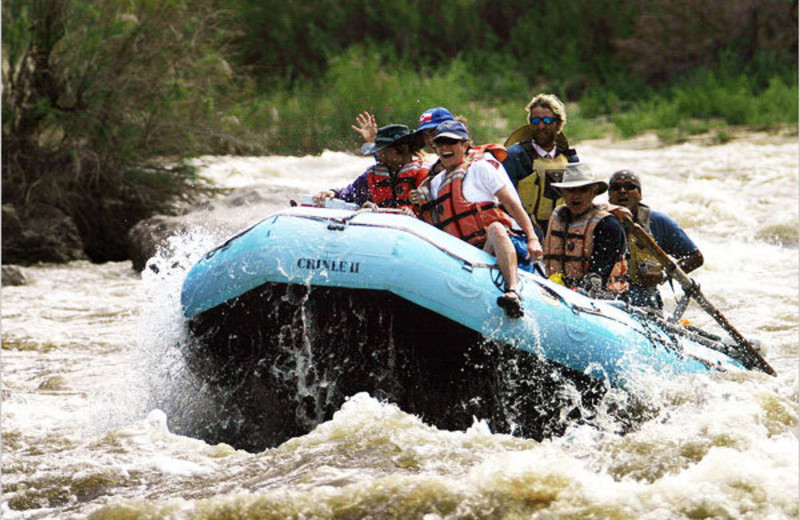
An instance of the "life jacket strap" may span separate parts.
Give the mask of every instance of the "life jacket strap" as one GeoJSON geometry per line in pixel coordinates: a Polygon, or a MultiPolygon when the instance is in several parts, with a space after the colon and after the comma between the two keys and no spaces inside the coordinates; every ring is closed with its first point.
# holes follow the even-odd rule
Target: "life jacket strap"
{"type": "MultiPolygon", "coordinates": [[[[483,204],[482,204],[477,207],[465,212],[458,214],[454,215],[450,218],[440,222],[436,226],[440,228],[443,228],[452,223],[469,216],[474,215],[479,211],[484,211],[489,209],[493,209],[499,206],[493,202],[488,202],[483,204]]],[[[484,234],[486,233],[483,231],[477,235],[484,234]]],[[[465,241],[469,239],[469,237],[464,237],[465,241]]],[[[471,236],[476,235],[473,233],[471,236]]]]}
{"type": "Polygon", "coordinates": [[[543,256],[543,260],[555,260],[559,261],[562,265],[571,262],[588,262],[591,258],[584,256],[575,256],[563,254],[546,254],[543,256]]]}
{"type": "Polygon", "coordinates": [[[583,239],[585,235],[578,233],[572,233],[564,231],[554,230],[550,233],[554,236],[566,239],[583,239]]]}
{"type": "Polygon", "coordinates": [[[377,187],[386,187],[391,186],[393,187],[399,184],[408,184],[410,185],[415,184],[415,179],[408,177],[399,177],[394,179],[386,178],[382,178],[376,181],[374,185],[377,187]]]}

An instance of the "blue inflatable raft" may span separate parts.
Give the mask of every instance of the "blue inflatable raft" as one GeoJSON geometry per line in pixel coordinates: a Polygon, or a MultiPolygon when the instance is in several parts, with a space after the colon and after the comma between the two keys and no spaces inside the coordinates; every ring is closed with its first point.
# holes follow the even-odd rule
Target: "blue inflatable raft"
{"type": "MultiPolygon", "coordinates": [[[[402,403],[404,395],[412,411],[431,417],[462,398],[469,400],[482,391],[472,389],[461,397],[463,385],[471,386],[478,376],[473,377],[429,411],[430,397],[419,396],[443,392],[433,384],[423,391],[408,373],[425,380],[454,380],[475,367],[491,366],[498,352],[481,354],[481,361],[472,360],[455,375],[441,376],[442,372],[423,372],[433,366],[445,371],[462,360],[470,342],[497,345],[514,352],[518,371],[520,356],[544,362],[550,375],[553,367],[579,377],[586,385],[623,386],[633,375],[650,372],[668,376],[745,369],[719,338],[697,333],[610,302],[594,300],[535,274],[520,271],[520,287],[525,313],[521,319],[509,319],[496,303],[503,282],[492,256],[417,219],[399,213],[296,207],[275,213],[206,254],[186,275],[182,293],[183,312],[191,324],[190,364],[203,374],[225,366],[226,375],[214,374],[213,379],[239,388],[258,378],[261,396],[284,384],[284,393],[271,395],[256,415],[274,417],[274,403],[292,398],[295,428],[274,427],[285,433],[251,445],[259,448],[308,429],[331,413],[321,409],[335,400],[317,395],[337,387],[340,401],[348,392],[381,390],[402,403]],[[366,359],[381,366],[348,366],[356,359],[366,359]],[[363,389],[353,383],[359,375],[373,379],[363,389]],[[312,306],[311,293],[326,296],[312,306]],[[404,341],[408,344],[404,351],[391,351],[404,341]],[[314,342],[326,351],[310,352],[314,342]],[[409,365],[417,356],[434,356],[409,365]],[[413,396],[408,395],[408,385],[417,388],[413,396]],[[335,368],[329,359],[340,356],[335,368]]],[[[519,409],[509,421],[511,431],[522,423],[519,409]]],[[[505,408],[519,405],[519,390],[505,408]]],[[[528,388],[547,387],[528,377],[528,388]]],[[[484,370],[486,382],[497,375],[484,370]]],[[[213,439],[229,440],[224,434],[213,439]]]]}

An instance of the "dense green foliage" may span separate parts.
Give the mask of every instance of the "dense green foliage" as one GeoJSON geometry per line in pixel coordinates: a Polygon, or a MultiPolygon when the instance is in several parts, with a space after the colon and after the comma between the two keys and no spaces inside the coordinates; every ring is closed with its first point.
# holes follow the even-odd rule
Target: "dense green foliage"
{"type": "Polygon", "coordinates": [[[213,131],[219,118],[217,107],[224,102],[227,64],[216,53],[221,44],[214,28],[223,21],[215,18],[212,8],[196,1],[162,0],[84,2],[64,0],[10,0],[3,3],[3,202],[19,205],[23,219],[39,205],[54,206],[72,218],[82,235],[87,255],[102,260],[127,258],[126,231],[138,220],[170,207],[176,198],[191,194],[195,180],[187,168],[164,163],[160,158],[215,150],[222,135],[213,131]]]}
{"type": "Polygon", "coordinates": [[[534,3],[505,0],[386,0],[300,0],[9,0],[2,3],[3,79],[3,201],[23,206],[52,205],[74,218],[94,260],[124,257],[124,232],[137,221],[205,188],[180,160],[203,153],[314,153],[326,149],[355,149],[360,143],[350,126],[358,112],[373,111],[381,124],[400,122],[414,126],[422,109],[442,105],[467,118],[475,141],[500,141],[525,120],[524,106],[535,93],[552,91],[568,102],[569,120],[566,131],[573,141],[613,132],[626,137],[653,128],[671,141],[726,125],[751,125],[769,130],[784,124],[797,130],[797,0],[540,0],[534,3]],[[115,253],[101,252],[116,241],[115,253]]]}
{"type": "Polygon", "coordinates": [[[243,16],[242,31],[236,41],[239,63],[252,72],[260,91],[250,102],[244,101],[240,112],[247,128],[271,128],[260,134],[260,147],[284,153],[311,152],[357,144],[350,127],[356,113],[366,109],[375,112],[380,122],[402,122],[412,125],[423,109],[441,104],[467,117],[477,140],[499,140],[525,121],[523,106],[537,92],[554,92],[570,103],[569,134],[580,139],[594,137],[612,131],[626,137],[650,129],[657,129],[665,139],[677,139],[721,125],[797,125],[797,3],[789,0],[738,0],[714,2],[703,0],[543,0],[533,3],[502,0],[390,1],[386,2],[313,0],[296,2],[250,0],[232,2],[243,16]]]}

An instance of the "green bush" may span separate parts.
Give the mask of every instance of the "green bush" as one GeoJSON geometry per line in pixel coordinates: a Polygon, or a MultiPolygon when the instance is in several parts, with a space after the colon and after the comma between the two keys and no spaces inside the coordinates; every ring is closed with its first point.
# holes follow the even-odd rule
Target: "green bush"
{"type": "Polygon", "coordinates": [[[242,102],[234,112],[242,121],[245,127],[263,127],[259,141],[263,149],[281,153],[318,153],[325,149],[356,150],[361,144],[360,138],[352,129],[357,114],[366,111],[374,114],[380,126],[392,123],[400,123],[416,129],[418,118],[424,110],[437,106],[447,106],[454,114],[466,116],[476,138],[485,136],[483,118],[476,117],[481,113],[473,102],[465,65],[457,59],[445,70],[426,75],[401,62],[391,49],[372,46],[354,46],[333,61],[325,76],[318,82],[296,82],[291,86],[252,100],[242,102]]]}
{"type": "Polygon", "coordinates": [[[3,123],[2,134],[3,202],[17,205],[21,212],[34,205],[54,206],[73,218],[83,239],[87,254],[96,261],[127,259],[126,232],[133,224],[157,211],[170,211],[176,199],[189,197],[203,189],[189,168],[168,166],[194,154],[227,149],[229,136],[218,133],[232,74],[216,43],[222,18],[213,8],[214,1],[146,0],[131,3],[124,0],[93,2],[77,0],[10,0],[3,3],[3,123]]]}
{"type": "Polygon", "coordinates": [[[794,79],[794,84],[789,84],[779,77],[772,77],[769,81],[769,86],[756,98],[752,124],[768,127],[776,123],[797,124],[798,110],[798,93],[797,74],[795,70],[794,79]]]}
{"type": "MultiPolygon", "coordinates": [[[[630,137],[646,130],[662,130],[661,135],[673,140],[693,134],[709,131],[713,126],[726,125],[748,125],[765,128],[780,124],[797,125],[798,103],[797,81],[787,83],[781,76],[773,76],[766,89],[759,89],[759,84],[746,74],[713,73],[707,69],[698,73],[691,79],[671,86],[666,92],[653,94],[648,99],[635,103],[630,109],[612,115],[611,119],[621,136],[630,137]]],[[[588,105],[596,113],[596,101],[590,98],[588,105]]],[[[581,108],[585,107],[582,99],[581,108]]]]}

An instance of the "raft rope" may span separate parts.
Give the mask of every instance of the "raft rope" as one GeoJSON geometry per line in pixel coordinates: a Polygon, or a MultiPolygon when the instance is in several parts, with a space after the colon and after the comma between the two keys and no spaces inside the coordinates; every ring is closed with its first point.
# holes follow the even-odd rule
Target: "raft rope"
{"type": "MultiPolygon", "coordinates": [[[[638,322],[643,329],[637,331],[646,337],[654,346],[657,344],[675,352],[681,357],[690,357],[709,367],[721,368],[707,361],[685,352],[676,336],[683,336],[734,359],[738,359],[732,349],[708,333],[701,334],[687,330],[662,318],[625,303],[623,307],[616,306],[626,312],[638,322]],[[663,336],[654,331],[662,330],[670,341],[665,340],[663,336]],[[653,322],[657,322],[661,329],[657,329],[653,322]]],[[[380,209],[362,208],[342,218],[333,218],[329,216],[301,215],[286,213],[277,213],[268,218],[276,218],[280,216],[298,217],[318,221],[329,221],[329,229],[343,229],[349,225],[400,230],[414,235],[460,261],[471,270],[476,267],[498,272],[492,278],[494,285],[502,290],[500,283],[502,277],[496,264],[470,262],[451,250],[403,226],[350,222],[362,213],[382,212],[406,215],[402,210],[381,208],[380,209]]],[[[575,314],[585,313],[605,318],[625,326],[629,324],[605,313],[591,302],[589,307],[569,302],[556,290],[544,284],[542,280],[534,279],[538,286],[557,298],[575,314]]],[[[228,240],[221,248],[225,246],[257,225],[258,223],[228,240]]]]}
{"type": "MultiPolygon", "coordinates": [[[[626,303],[624,307],[614,306],[625,311],[641,325],[642,329],[636,331],[645,336],[653,346],[660,345],[667,349],[675,351],[680,357],[684,358],[688,357],[694,359],[710,368],[721,368],[708,361],[686,352],[681,345],[677,336],[687,337],[709,348],[720,352],[733,358],[730,354],[731,350],[723,342],[715,341],[716,337],[704,331],[700,332],[686,330],[682,327],[671,324],[659,317],[641,310],[626,303]],[[663,331],[669,339],[668,342],[659,332],[663,331]],[[658,322],[659,328],[653,322],[658,322]]],[[[584,313],[596,315],[626,326],[628,323],[608,315],[592,303],[592,307],[581,306],[569,302],[557,291],[538,280],[534,280],[538,285],[552,295],[556,297],[575,314],[584,313]]]]}

